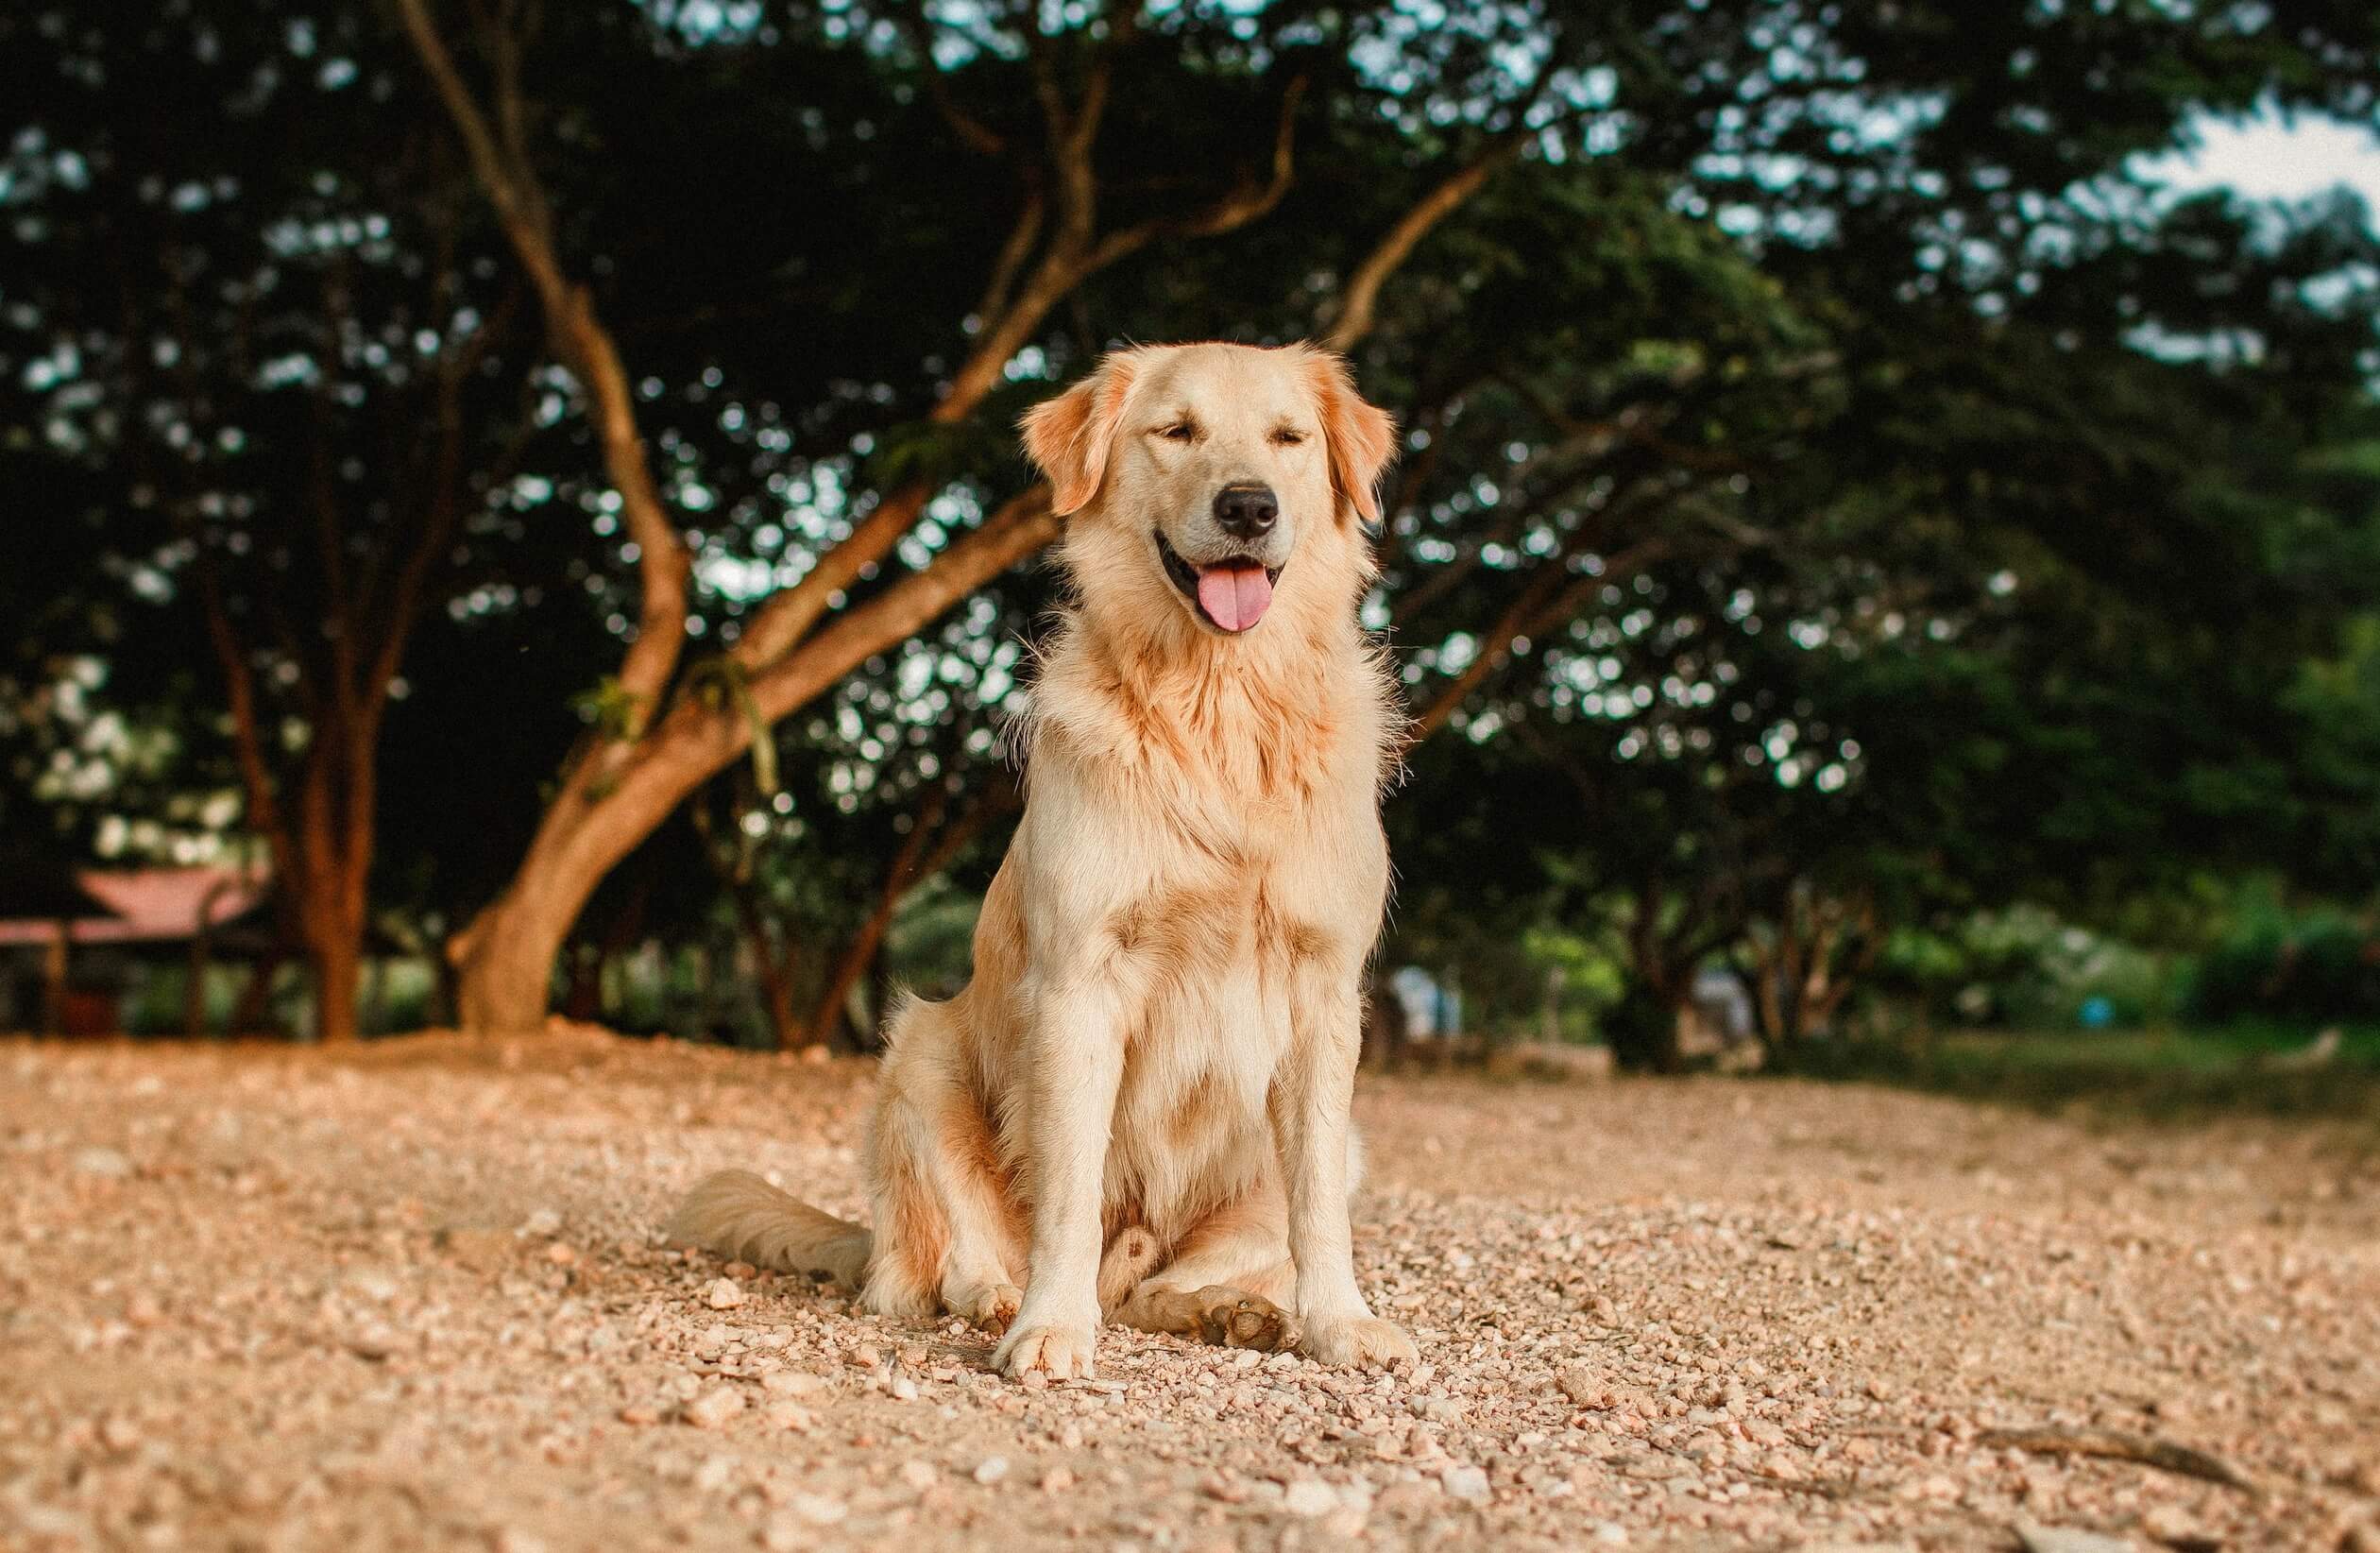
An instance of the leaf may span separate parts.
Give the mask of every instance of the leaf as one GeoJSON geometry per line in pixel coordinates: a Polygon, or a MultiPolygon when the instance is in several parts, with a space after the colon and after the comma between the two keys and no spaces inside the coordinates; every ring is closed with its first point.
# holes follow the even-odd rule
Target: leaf
{"type": "Polygon", "coordinates": [[[574,708],[606,739],[626,742],[640,738],[648,723],[648,699],[626,690],[616,676],[606,675],[591,690],[574,698],[574,708]]]}
{"type": "Polygon", "coordinates": [[[781,788],[777,752],[770,725],[751,693],[748,676],[740,661],[723,657],[703,660],[688,671],[687,683],[705,703],[716,709],[731,702],[747,725],[756,784],[763,799],[773,798],[781,788]]]}

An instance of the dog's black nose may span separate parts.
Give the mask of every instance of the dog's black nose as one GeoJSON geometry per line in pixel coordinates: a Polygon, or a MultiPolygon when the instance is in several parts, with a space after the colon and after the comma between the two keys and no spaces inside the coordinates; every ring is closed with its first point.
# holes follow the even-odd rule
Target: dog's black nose
{"type": "Polygon", "coordinates": [[[1241,538],[1255,538],[1269,531],[1278,518],[1279,504],[1273,490],[1261,485],[1234,485],[1222,487],[1214,500],[1214,514],[1217,523],[1226,533],[1241,538]]]}

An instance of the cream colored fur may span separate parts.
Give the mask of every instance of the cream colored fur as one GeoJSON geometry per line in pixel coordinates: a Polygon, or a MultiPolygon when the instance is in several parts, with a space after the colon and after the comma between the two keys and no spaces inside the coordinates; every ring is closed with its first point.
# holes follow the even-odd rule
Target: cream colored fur
{"type": "Polygon", "coordinates": [[[994,1359],[1011,1375],[1090,1376],[1102,1319],[1235,1344],[1299,1347],[1327,1363],[1380,1365],[1414,1356],[1408,1337],[1368,1310],[1352,1265],[1348,1203],[1356,1159],[1349,1111],[1359,1042],[1359,984],[1384,910],[1389,870],[1377,803],[1399,727],[1391,686],[1355,615],[1372,563],[1359,521],[1377,518],[1373,486],[1393,446],[1388,419],[1356,396],[1337,358],[1311,350],[1200,345],[1124,351],[1026,419],[1026,442],[1071,520],[1061,555],[1075,598],[1046,654],[1026,728],[1028,807],[976,930],[974,981],[948,1002],[907,1001],[892,1015],[868,1159],[874,1238],[737,1171],[705,1182],[672,1222],[678,1238],[774,1267],[858,1277],[866,1308],[913,1318],[946,1309],[1005,1334],[994,1359]],[[1281,513],[1261,552],[1281,570],[1265,617],[1237,636],[1216,630],[1168,576],[1156,536],[1193,562],[1220,555],[1215,493],[1251,482],[1276,492],[1281,513]]]}

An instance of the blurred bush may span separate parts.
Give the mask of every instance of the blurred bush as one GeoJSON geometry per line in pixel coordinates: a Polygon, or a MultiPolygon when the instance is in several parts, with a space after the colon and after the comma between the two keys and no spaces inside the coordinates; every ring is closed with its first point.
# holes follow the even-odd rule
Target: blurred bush
{"type": "Polygon", "coordinates": [[[1877,978],[1878,992],[1918,1008],[1931,1023],[2048,1030],[2092,1027],[2138,1028],[2169,1022],[2181,1010],[2188,974],[2185,961],[2078,926],[2041,907],[2020,906],[2004,912],[1980,913],[1947,930],[1906,930],[1892,935],[1877,978]]]}
{"type": "Polygon", "coordinates": [[[2191,1017],[2213,1024],[2257,1018],[2310,1023],[2380,1021],[2380,928],[2370,915],[2328,907],[2295,909],[2267,899],[2243,910],[2230,930],[2197,963],[2186,1005],[2191,1017]]]}

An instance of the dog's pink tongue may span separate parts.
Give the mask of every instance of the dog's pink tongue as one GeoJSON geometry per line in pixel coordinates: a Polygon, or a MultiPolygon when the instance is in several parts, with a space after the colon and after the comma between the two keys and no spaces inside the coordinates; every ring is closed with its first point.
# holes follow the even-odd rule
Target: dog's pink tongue
{"type": "Polygon", "coordinates": [[[1198,594],[1200,605],[1216,624],[1228,631],[1243,631],[1254,625],[1269,606],[1271,583],[1261,565],[1236,564],[1204,568],[1198,573],[1198,594]]]}

